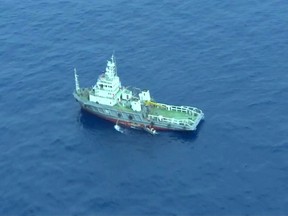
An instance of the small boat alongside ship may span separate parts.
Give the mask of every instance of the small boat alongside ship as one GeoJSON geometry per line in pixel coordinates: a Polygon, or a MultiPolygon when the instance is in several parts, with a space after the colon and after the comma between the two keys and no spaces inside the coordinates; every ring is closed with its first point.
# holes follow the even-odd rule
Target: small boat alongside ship
{"type": "Polygon", "coordinates": [[[142,129],[153,135],[157,134],[157,130],[193,131],[195,131],[203,118],[204,120],[204,114],[199,108],[188,106],[178,106],[161,103],[155,101],[151,98],[149,90],[141,90],[137,88],[133,88],[122,86],[120,79],[117,73],[117,68],[114,55],[112,55],[111,60],[108,60],[105,72],[100,74],[95,85],[91,87],[84,88],[80,87],[76,69],[74,69],[75,83],[75,89],[73,93],[75,99],[80,104],[81,108],[99,117],[110,121],[117,124],[113,127],[117,130],[120,129],[119,125],[137,129],[142,129]]]}

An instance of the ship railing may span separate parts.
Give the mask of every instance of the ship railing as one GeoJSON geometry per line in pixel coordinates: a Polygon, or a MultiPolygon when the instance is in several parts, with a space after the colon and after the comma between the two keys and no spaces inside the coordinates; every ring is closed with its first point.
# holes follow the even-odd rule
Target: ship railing
{"type": "Polygon", "coordinates": [[[149,120],[154,121],[166,123],[171,124],[176,124],[186,126],[190,126],[194,124],[196,122],[190,119],[184,118],[183,119],[166,117],[158,115],[153,115],[149,114],[148,117],[149,120]]]}
{"type": "Polygon", "coordinates": [[[77,91],[75,92],[81,97],[83,97],[87,99],[89,98],[89,93],[91,89],[89,88],[81,88],[77,91]]]}
{"type": "Polygon", "coordinates": [[[197,114],[201,114],[202,116],[203,112],[201,110],[195,107],[187,106],[181,106],[169,105],[161,103],[156,103],[160,106],[165,109],[169,111],[173,111],[186,113],[192,115],[196,113],[197,114]]]}

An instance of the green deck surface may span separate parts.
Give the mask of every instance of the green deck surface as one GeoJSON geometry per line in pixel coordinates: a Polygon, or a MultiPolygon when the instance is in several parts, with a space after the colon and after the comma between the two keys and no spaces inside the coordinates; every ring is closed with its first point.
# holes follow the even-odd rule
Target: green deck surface
{"type": "Polygon", "coordinates": [[[164,117],[170,118],[181,119],[186,119],[191,118],[189,119],[195,120],[197,116],[191,115],[184,112],[179,111],[171,110],[170,111],[166,109],[158,107],[150,107],[150,114],[155,115],[160,115],[164,117]]]}
{"type": "Polygon", "coordinates": [[[133,112],[134,111],[130,108],[117,104],[112,107],[116,108],[117,110],[129,112],[133,112]]]}

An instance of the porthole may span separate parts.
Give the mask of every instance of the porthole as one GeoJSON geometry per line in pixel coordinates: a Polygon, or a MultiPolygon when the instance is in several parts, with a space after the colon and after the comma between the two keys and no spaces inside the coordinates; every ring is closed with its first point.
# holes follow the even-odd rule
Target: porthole
{"type": "Polygon", "coordinates": [[[132,115],[130,115],[128,116],[129,120],[132,120],[133,119],[132,115]]]}
{"type": "Polygon", "coordinates": [[[120,113],[118,113],[118,117],[121,118],[122,116],[122,114],[120,113]]]}

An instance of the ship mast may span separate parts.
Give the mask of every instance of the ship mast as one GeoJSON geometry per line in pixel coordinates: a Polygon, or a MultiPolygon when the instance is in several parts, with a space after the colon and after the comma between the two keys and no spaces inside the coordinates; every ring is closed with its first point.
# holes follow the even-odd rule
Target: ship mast
{"type": "Polygon", "coordinates": [[[76,68],[74,68],[74,72],[75,82],[75,87],[77,93],[80,89],[78,77],[77,73],[76,68]]]}
{"type": "Polygon", "coordinates": [[[108,60],[106,68],[106,72],[104,73],[109,77],[107,78],[113,79],[117,74],[116,63],[114,57],[114,53],[111,58],[111,61],[108,60]]]}
{"type": "Polygon", "coordinates": [[[117,65],[115,56],[115,52],[114,50],[111,58],[113,63],[114,63],[115,67],[115,74],[117,77],[117,65]]]}

